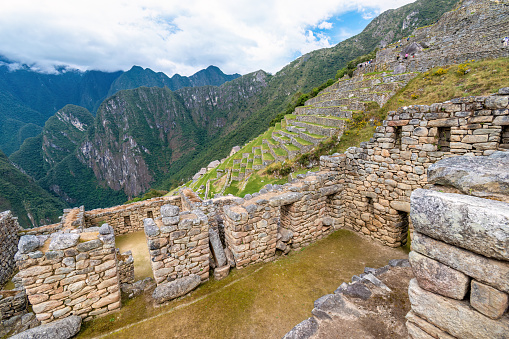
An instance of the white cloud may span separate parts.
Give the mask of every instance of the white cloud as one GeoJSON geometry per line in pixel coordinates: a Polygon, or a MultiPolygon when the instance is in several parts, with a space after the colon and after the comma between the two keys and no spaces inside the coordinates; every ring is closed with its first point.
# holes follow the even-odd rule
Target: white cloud
{"type": "Polygon", "coordinates": [[[81,69],[126,70],[135,64],[172,75],[176,72],[187,76],[212,64],[229,73],[245,73],[260,69],[275,72],[290,61],[296,52],[305,53],[317,48],[330,47],[330,37],[322,33],[312,32],[315,27],[326,31],[333,26],[327,19],[349,11],[356,10],[367,14],[401,6],[413,0],[324,0],[309,6],[309,1],[297,0],[261,0],[257,1],[235,0],[147,0],[90,0],[86,1],[60,0],[44,1],[26,0],[0,2],[0,53],[10,59],[29,64],[39,69],[49,71],[56,65],[64,65],[81,69]]]}
{"type": "Polygon", "coordinates": [[[321,22],[317,27],[320,29],[325,30],[332,29],[333,25],[332,23],[325,21],[321,22]]]}

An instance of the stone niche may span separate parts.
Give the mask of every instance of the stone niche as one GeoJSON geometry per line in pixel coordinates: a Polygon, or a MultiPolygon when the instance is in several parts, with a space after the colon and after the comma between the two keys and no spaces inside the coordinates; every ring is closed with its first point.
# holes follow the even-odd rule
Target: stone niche
{"type": "Polygon", "coordinates": [[[161,219],[154,220],[150,218],[144,219],[144,228],[147,239],[152,268],[155,280],[158,285],[165,282],[170,281],[187,276],[191,274],[198,274],[203,282],[209,279],[209,262],[210,252],[209,245],[208,218],[202,211],[197,209],[190,211],[181,212],[177,206],[167,205],[163,205],[160,210],[161,219]]]}
{"type": "Polygon", "coordinates": [[[75,229],[65,229],[50,236],[38,235],[26,235],[21,237],[18,246],[18,251],[15,257],[19,270],[18,277],[22,279],[22,283],[37,319],[44,323],[49,322],[72,315],[78,315],[85,320],[89,320],[96,316],[121,308],[120,298],[119,279],[113,229],[105,223],[95,232],[81,232],[75,229]]]}
{"type": "Polygon", "coordinates": [[[411,338],[507,338],[509,331],[509,315],[507,311],[509,304],[509,191],[509,152],[497,152],[488,157],[456,157],[441,161],[430,167],[428,175],[436,185],[429,190],[420,189],[413,192],[411,198],[411,216],[415,230],[409,257],[415,277],[410,283],[409,296],[412,308],[407,317],[407,327],[411,338]]]}

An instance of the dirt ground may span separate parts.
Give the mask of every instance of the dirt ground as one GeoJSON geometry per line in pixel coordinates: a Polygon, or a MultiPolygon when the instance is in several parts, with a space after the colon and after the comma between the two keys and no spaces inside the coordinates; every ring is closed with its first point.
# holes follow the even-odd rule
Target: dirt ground
{"type": "Polygon", "coordinates": [[[311,316],[314,300],[326,294],[331,293],[343,282],[350,282],[353,275],[362,273],[366,266],[375,268],[385,266],[390,259],[407,258],[407,252],[403,249],[394,249],[383,246],[367,238],[347,230],[339,230],[325,239],[270,263],[253,265],[240,270],[234,269],[227,278],[220,281],[212,280],[203,284],[189,295],[172,301],[161,307],[155,308],[146,294],[131,300],[123,297],[123,305],[120,311],[84,324],[78,338],[139,338],[143,337],[176,338],[280,338],[297,324],[311,316]]]}
{"type": "Polygon", "coordinates": [[[135,280],[141,280],[147,277],[153,277],[153,273],[151,267],[148,249],[146,237],[144,231],[136,232],[118,236],[117,235],[115,239],[116,247],[119,248],[121,253],[131,250],[133,255],[134,262],[135,280]]]}

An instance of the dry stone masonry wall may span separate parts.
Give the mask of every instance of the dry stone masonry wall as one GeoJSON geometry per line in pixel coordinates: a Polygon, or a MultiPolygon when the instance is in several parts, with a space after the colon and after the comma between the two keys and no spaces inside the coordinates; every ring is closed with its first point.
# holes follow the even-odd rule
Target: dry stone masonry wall
{"type": "Polygon", "coordinates": [[[181,207],[181,201],[180,197],[160,197],[125,205],[117,206],[105,209],[97,209],[85,212],[85,219],[86,227],[100,226],[104,223],[108,223],[114,230],[116,235],[125,234],[144,230],[143,218],[156,218],[160,217],[160,207],[164,205],[169,204],[181,207]]]}
{"type": "Polygon", "coordinates": [[[0,287],[4,285],[11,277],[16,269],[16,265],[14,260],[14,256],[17,250],[17,244],[19,240],[18,233],[21,229],[17,220],[9,210],[4,212],[0,213],[0,287]]]}
{"type": "Polygon", "coordinates": [[[161,218],[155,221],[149,217],[144,220],[144,227],[151,259],[151,263],[155,280],[157,284],[167,282],[193,274],[199,275],[202,281],[208,280],[209,274],[209,258],[210,254],[209,245],[208,220],[205,214],[200,210],[196,210],[180,212],[178,207],[170,205],[161,206],[161,218]]]}
{"type": "Polygon", "coordinates": [[[498,152],[486,158],[456,157],[436,164],[428,171],[436,184],[431,191],[420,189],[413,192],[411,198],[411,216],[415,230],[411,252],[409,257],[415,277],[410,283],[409,294],[412,309],[407,316],[407,327],[411,338],[506,338],[509,332],[509,317],[507,310],[509,303],[509,205],[509,153],[498,152]],[[448,189],[456,192],[469,194],[447,193],[448,189]],[[506,197],[505,201],[499,201],[501,195],[506,197]]]}
{"type": "Polygon", "coordinates": [[[37,319],[44,323],[72,315],[78,315],[86,320],[98,315],[120,308],[119,276],[118,272],[113,229],[107,225],[103,225],[98,232],[80,232],[75,229],[70,229],[47,236],[26,235],[21,237],[16,258],[20,271],[17,276],[22,278],[22,283],[37,319]]]}

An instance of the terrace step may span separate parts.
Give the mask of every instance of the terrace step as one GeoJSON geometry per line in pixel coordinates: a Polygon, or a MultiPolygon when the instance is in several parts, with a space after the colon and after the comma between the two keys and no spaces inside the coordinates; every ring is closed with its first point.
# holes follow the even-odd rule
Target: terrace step
{"type": "Polygon", "coordinates": [[[306,131],[314,134],[318,134],[327,137],[329,137],[335,134],[337,130],[337,127],[327,126],[314,123],[310,122],[305,122],[294,120],[296,121],[292,121],[292,126],[300,127],[305,129],[306,131]]]}

